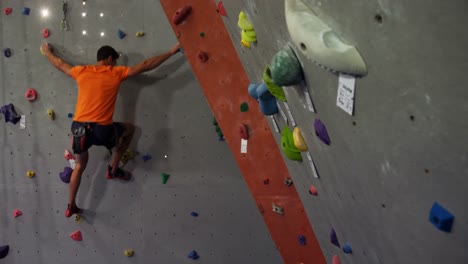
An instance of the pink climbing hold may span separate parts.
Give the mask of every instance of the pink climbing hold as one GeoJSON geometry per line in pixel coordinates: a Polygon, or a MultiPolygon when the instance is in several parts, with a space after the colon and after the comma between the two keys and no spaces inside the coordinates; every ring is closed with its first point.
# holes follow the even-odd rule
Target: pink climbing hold
{"type": "Polygon", "coordinates": [[[37,92],[35,89],[31,88],[27,90],[25,94],[26,99],[30,102],[34,102],[37,98],[38,97],[37,92]]]}
{"type": "Polygon", "coordinates": [[[20,210],[16,209],[15,209],[13,213],[13,214],[15,218],[22,215],[22,212],[20,210]]]}
{"type": "Polygon", "coordinates": [[[76,231],[71,234],[70,235],[71,238],[76,241],[82,241],[82,235],[80,231],[78,231],[80,230],[76,231]]]}
{"type": "Polygon", "coordinates": [[[43,38],[48,38],[50,33],[48,29],[44,28],[42,31],[42,34],[43,38]]]}
{"type": "Polygon", "coordinates": [[[318,194],[318,192],[315,186],[311,185],[309,189],[309,193],[312,195],[317,196],[318,194]]]}
{"type": "Polygon", "coordinates": [[[337,255],[334,255],[332,259],[332,264],[341,264],[339,259],[337,255]]]}
{"type": "Polygon", "coordinates": [[[4,14],[7,15],[11,14],[13,10],[12,8],[4,8],[3,11],[4,14]]]}

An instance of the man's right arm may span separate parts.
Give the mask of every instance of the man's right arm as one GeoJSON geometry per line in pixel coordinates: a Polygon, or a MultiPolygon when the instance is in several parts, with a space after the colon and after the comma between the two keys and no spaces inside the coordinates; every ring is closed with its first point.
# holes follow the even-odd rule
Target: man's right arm
{"type": "Polygon", "coordinates": [[[130,67],[130,70],[127,77],[130,77],[135,76],[148,71],[152,70],[156,68],[172,56],[178,52],[180,48],[180,44],[176,43],[168,52],[161,54],[145,60],[138,64],[134,66],[130,67]]]}
{"type": "Polygon", "coordinates": [[[42,44],[40,49],[43,55],[45,55],[51,64],[56,68],[68,75],[70,75],[70,71],[72,67],[71,65],[67,63],[62,59],[52,53],[52,49],[50,45],[47,43],[43,43],[45,44],[42,44]]]}

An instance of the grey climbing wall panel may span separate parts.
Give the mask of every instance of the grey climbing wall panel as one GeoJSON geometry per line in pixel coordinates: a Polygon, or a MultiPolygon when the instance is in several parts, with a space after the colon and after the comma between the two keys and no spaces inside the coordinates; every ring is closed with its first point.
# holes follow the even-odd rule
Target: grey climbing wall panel
{"type": "MultiPolygon", "coordinates": [[[[343,263],[468,263],[468,254],[466,250],[468,213],[466,209],[468,181],[467,139],[468,127],[466,119],[468,112],[467,106],[468,34],[465,27],[468,21],[465,15],[468,6],[466,1],[452,1],[448,4],[436,1],[330,1],[304,0],[344,41],[358,48],[367,64],[369,72],[367,76],[356,81],[355,113],[352,117],[336,106],[338,76],[323,69],[299,55],[304,69],[307,85],[317,112],[313,113],[307,109],[303,93],[291,87],[286,88],[288,103],[297,126],[301,128],[321,178],[315,179],[305,155],[302,163],[285,160],[308,213],[311,223],[329,264],[334,254],[339,255],[343,263]],[[436,229],[429,221],[429,211],[434,201],[439,202],[456,216],[452,232],[447,234],[436,229]],[[316,137],[313,125],[316,117],[324,121],[331,138],[331,146],[326,146],[316,137]],[[349,242],[353,249],[353,255],[347,255],[330,243],[329,233],[332,227],[336,230],[340,243],[349,242]],[[307,190],[312,183],[318,188],[318,197],[310,196],[307,190]]],[[[228,14],[225,21],[251,82],[261,82],[263,68],[271,62],[272,56],[291,41],[285,22],[284,1],[255,0],[251,1],[223,1],[228,14]],[[257,32],[257,43],[248,50],[240,45],[241,34],[236,22],[240,11],[244,11],[257,32]]],[[[276,118],[281,128],[286,124],[279,113],[276,118]]],[[[276,134],[279,143],[280,135],[276,134]]]]}
{"type": "Polygon", "coordinates": [[[8,16],[1,14],[0,44],[2,48],[10,48],[13,55],[9,58],[1,57],[0,105],[13,103],[19,114],[26,116],[26,129],[20,129],[18,124],[4,123],[4,118],[0,116],[0,245],[10,244],[10,253],[1,263],[188,263],[187,253],[195,249],[200,256],[199,263],[281,263],[281,259],[248,190],[226,143],[218,141],[212,121],[212,114],[192,73],[182,54],[178,54],[157,70],[127,81],[121,86],[114,120],[133,122],[138,126],[131,148],[138,152],[138,156],[126,165],[136,177],[130,182],[109,181],[104,178],[110,156],[104,148],[93,147],[90,151],[91,159],[84,174],[77,202],[85,209],[81,223],[64,217],[68,196],[68,185],[60,181],[59,174],[68,163],[63,157],[64,149],[69,148],[70,124],[68,113],[73,113],[76,96],[76,86],[73,80],[51,67],[39,51],[42,27],[48,28],[51,34],[48,40],[65,60],[73,64],[94,63],[96,50],[102,45],[111,44],[124,55],[118,64],[133,65],[146,57],[164,52],[176,41],[158,1],[93,1],[69,1],[68,18],[72,31],[61,31],[62,1],[1,1],[0,8],[13,7],[13,13],[8,16]],[[23,95],[30,86],[39,92],[39,99],[32,103],[27,102],[23,95]],[[73,241],[68,235],[77,230],[82,232],[83,242],[73,241]],[[171,174],[168,183],[164,185],[159,175],[163,172],[171,174]],[[133,249],[136,256],[127,259],[123,254],[124,249],[133,249]],[[54,109],[56,121],[49,120],[46,109],[54,109]],[[48,7],[50,16],[44,19],[39,11],[48,7]],[[21,15],[24,5],[32,9],[29,16],[21,15]],[[17,218],[13,217],[13,209],[20,209],[24,214],[17,218]],[[31,179],[25,176],[28,170],[35,170],[36,176],[31,179]],[[121,40],[117,37],[118,28],[128,35],[121,40]],[[145,35],[142,39],[135,36],[136,31],[144,31],[145,35]],[[142,155],[151,154],[152,159],[143,162],[142,155]],[[191,216],[191,212],[198,212],[198,217],[191,216]]]}

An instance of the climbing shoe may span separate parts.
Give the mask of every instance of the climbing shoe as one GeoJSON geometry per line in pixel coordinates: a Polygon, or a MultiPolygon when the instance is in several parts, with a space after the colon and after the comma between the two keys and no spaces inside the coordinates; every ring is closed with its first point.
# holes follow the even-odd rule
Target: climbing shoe
{"type": "Polygon", "coordinates": [[[79,208],[75,205],[71,206],[69,203],[67,209],[65,212],[65,216],[68,218],[72,216],[74,214],[78,214],[83,212],[83,210],[79,208]]]}
{"type": "Polygon", "coordinates": [[[106,178],[109,179],[119,179],[128,181],[131,177],[132,176],[130,172],[127,172],[117,167],[117,169],[115,173],[112,173],[112,168],[109,164],[108,169],[106,174],[106,178]]]}

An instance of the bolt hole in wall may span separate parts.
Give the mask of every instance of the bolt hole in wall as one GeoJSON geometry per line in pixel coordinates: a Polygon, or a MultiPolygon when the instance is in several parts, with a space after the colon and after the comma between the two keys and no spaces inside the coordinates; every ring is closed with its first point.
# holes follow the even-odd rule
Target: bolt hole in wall
{"type": "Polygon", "coordinates": [[[415,120],[415,117],[412,115],[410,115],[410,120],[413,121],[415,120]]]}
{"type": "Polygon", "coordinates": [[[304,43],[300,43],[300,48],[305,51],[307,50],[307,48],[305,44],[304,43]]]}
{"type": "Polygon", "coordinates": [[[382,24],[383,22],[383,18],[381,14],[376,14],[374,17],[374,18],[377,23],[382,24]]]}

